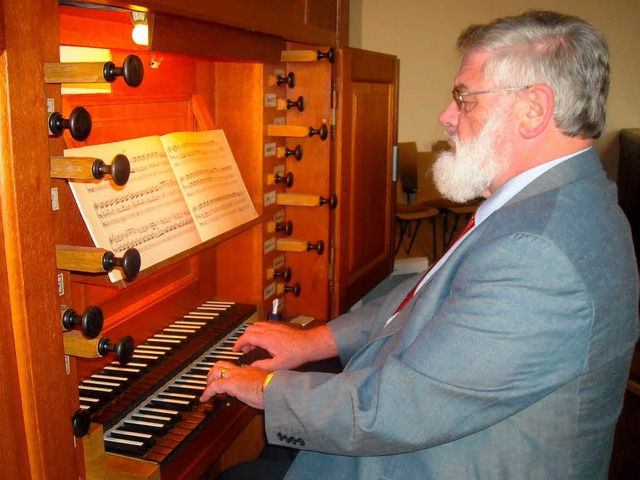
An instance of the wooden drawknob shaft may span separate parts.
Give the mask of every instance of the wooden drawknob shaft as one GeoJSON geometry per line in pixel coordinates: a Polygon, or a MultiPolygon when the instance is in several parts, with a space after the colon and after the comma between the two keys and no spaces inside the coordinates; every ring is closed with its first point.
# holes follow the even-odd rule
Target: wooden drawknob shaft
{"type": "Polygon", "coordinates": [[[143,79],[144,73],[144,69],[142,61],[135,55],[128,55],[124,61],[122,67],[117,67],[112,61],[104,62],[81,62],[59,63],[44,63],[44,69],[45,83],[87,83],[114,82],[117,77],[123,77],[126,84],[132,87],[136,87],[140,85],[143,79]]]}
{"type": "Polygon", "coordinates": [[[326,53],[319,50],[289,50],[281,52],[281,62],[306,62],[319,61],[326,58],[330,63],[334,63],[336,56],[334,48],[330,48],[326,53]]]}
{"type": "Polygon", "coordinates": [[[122,185],[126,184],[129,178],[131,169],[129,160],[124,154],[118,154],[113,159],[111,165],[107,165],[104,161],[98,158],[86,157],[66,157],[54,156],[50,157],[51,165],[51,177],[56,178],[75,179],[79,180],[102,179],[106,175],[111,175],[113,182],[117,185],[122,185]]]}
{"type": "Polygon", "coordinates": [[[133,279],[139,272],[141,265],[141,257],[137,249],[129,249],[124,253],[122,257],[118,258],[112,252],[99,248],[75,246],[56,245],[56,251],[57,267],[62,270],[76,271],[88,273],[94,273],[109,272],[118,267],[122,269],[123,274],[126,279],[133,279]]]}

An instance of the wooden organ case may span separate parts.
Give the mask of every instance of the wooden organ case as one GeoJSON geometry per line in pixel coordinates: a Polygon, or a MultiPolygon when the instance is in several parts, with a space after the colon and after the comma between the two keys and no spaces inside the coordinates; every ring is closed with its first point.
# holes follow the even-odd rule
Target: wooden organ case
{"type": "MultiPolygon", "coordinates": [[[[0,91],[2,163],[0,178],[2,244],[0,248],[0,329],[6,334],[0,358],[5,378],[0,393],[3,477],[24,479],[117,478],[208,478],[232,463],[255,456],[263,444],[260,414],[228,399],[180,420],[196,425],[180,439],[158,440],[159,458],[142,460],[105,452],[101,418],[133,390],[144,390],[143,380],[131,380],[89,413],[92,421],[87,434],[79,385],[110,366],[124,367],[128,340],[138,347],[165,328],[204,308],[210,299],[234,304],[209,326],[208,343],[217,344],[248,321],[266,319],[276,297],[286,318],[304,314],[323,322],[344,311],[390,272],[392,265],[392,221],[393,195],[391,149],[396,140],[396,57],[347,48],[348,1],[260,1],[180,2],[169,0],[126,2],[94,0],[81,4],[42,0],[0,0],[0,91]],[[134,258],[110,258],[111,268],[134,269],[130,279],[111,284],[105,273],[105,251],[96,250],[66,181],[79,173],[61,159],[64,148],[98,144],[172,132],[223,129],[259,217],[137,274],[134,258]],[[117,71],[109,94],[61,95],[61,87],[72,75],[59,65],[59,45],[108,48],[117,71]],[[132,43],[130,13],[126,8],[148,12],[150,40],[148,49],[132,43]],[[132,53],[141,61],[145,74],[140,86],[127,86],[122,69],[132,53]],[[84,123],[77,109],[88,111],[92,126],[86,139],[72,131],[84,123]],[[54,112],[62,131],[50,133],[54,112]]],[[[101,182],[117,184],[116,163],[105,157],[101,182]]],[[[173,369],[184,367],[188,354],[179,354],[173,369]]],[[[84,160],[81,175],[96,175],[84,160]]],[[[198,355],[210,348],[198,339],[198,355]]]]}

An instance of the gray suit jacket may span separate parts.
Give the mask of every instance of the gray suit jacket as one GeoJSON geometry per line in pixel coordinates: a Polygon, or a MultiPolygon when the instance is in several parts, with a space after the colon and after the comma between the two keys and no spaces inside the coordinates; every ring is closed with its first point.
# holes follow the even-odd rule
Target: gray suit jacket
{"type": "Polygon", "coordinates": [[[269,442],[308,450],[298,455],[286,479],[494,479],[606,479],[615,423],[620,412],[632,350],[638,335],[638,276],[628,224],[617,205],[616,189],[606,178],[593,148],[544,173],[476,228],[397,318],[385,327],[385,323],[420,276],[399,286],[388,296],[330,322],[346,370],[340,375],[278,371],[265,394],[266,429],[269,442]]]}

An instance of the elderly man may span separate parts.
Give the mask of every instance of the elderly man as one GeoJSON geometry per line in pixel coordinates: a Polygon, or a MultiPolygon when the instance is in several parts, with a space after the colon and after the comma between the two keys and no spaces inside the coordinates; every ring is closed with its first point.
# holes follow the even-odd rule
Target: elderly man
{"type": "Polygon", "coordinates": [[[454,82],[453,100],[440,117],[454,151],[442,154],[434,166],[435,183],[445,196],[462,202],[483,194],[486,198],[469,229],[429,272],[401,285],[386,297],[324,325],[307,331],[264,322],[248,328],[234,348],[245,351],[261,346],[273,356],[244,369],[222,361],[211,370],[203,400],[224,392],[264,411],[269,443],[301,449],[285,479],[563,479],[606,479],[616,420],[621,408],[631,354],[638,335],[638,277],[628,225],[617,205],[615,188],[606,178],[593,145],[604,127],[609,68],[607,47],[597,30],[580,19],[551,12],[530,12],[468,29],[458,39],[463,61],[454,82]],[[339,355],[345,367],[341,374],[291,372],[304,362],[339,355]]]}

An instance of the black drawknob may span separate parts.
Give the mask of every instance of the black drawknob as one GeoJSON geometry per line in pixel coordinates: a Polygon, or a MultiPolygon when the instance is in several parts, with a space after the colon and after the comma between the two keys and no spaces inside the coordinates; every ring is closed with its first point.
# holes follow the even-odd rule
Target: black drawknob
{"type": "Polygon", "coordinates": [[[136,87],[140,85],[143,79],[144,73],[144,68],[141,59],[135,55],[130,55],[125,58],[122,67],[118,67],[112,62],[105,62],[103,69],[103,75],[106,82],[113,82],[119,76],[123,77],[126,84],[132,87],[136,87]]]}
{"type": "Polygon", "coordinates": [[[329,208],[331,209],[335,209],[337,207],[338,201],[337,195],[335,193],[329,198],[325,198],[321,196],[319,198],[319,205],[321,206],[325,204],[329,204],[329,208]]]}
{"type": "Polygon", "coordinates": [[[289,72],[286,77],[281,76],[283,75],[278,75],[276,78],[276,86],[280,86],[284,84],[288,86],[290,88],[294,88],[295,86],[295,73],[293,72],[289,72]]]}
{"type": "Polygon", "coordinates": [[[72,419],[72,423],[73,435],[78,438],[84,437],[89,431],[91,423],[91,420],[89,411],[81,409],[74,413],[72,419]]]}
{"type": "Polygon", "coordinates": [[[141,258],[137,249],[133,248],[125,251],[125,252],[121,258],[117,258],[112,252],[106,252],[102,259],[102,268],[108,273],[116,267],[121,267],[123,274],[126,279],[132,279],[139,273],[141,265],[141,258]]]}
{"type": "Polygon", "coordinates": [[[309,131],[308,136],[311,137],[314,135],[318,135],[323,142],[328,136],[328,128],[326,124],[322,124],[320,128],[318,129],[314,129],[313,127],[309,127],[309,131]]]}
{"type": "Polygon", "coordinates": [[[313,250],[317,250],[318,255],[322,255],[324,251],[324,242],[321,240],[316,243],[317,244],[312,244],[311,242],[307,242],[307,251],[313,250]]]}
{"type": "Polygon", "coordinates": [[[277,174],[274,175],[274,183],[278,184],[279,183],[283,182],[287,188],[290,188],[293,184],[294,180],[294,176],[292,172],[288,172],[284,177],[277,174]]]}
{"type": "Polygon", "coordinates": [[[111,165],[107,165],[100,159],[95,160],[92,166],[92,174],[95,179],[99,179],[103,178],[105,174],[110,174],[113,180],[116,185],[123,185],[127,183],[130,175],[130,163],[127,157],[122,154],[118,154],[113,160],[111,165]]]}
{"type": "Polygon", "coordinates": [[[290,236],[292,234],[293,230],[293,222],[289,220],[284,223],[284,224],[280,222],[276,222],[275,227],[275,231],[277,232],[284,231],[284,232],[286,236],[290,236]]]}
{"type": "Polygon", "coordinates": [[[104,338],[99,341],[98,346],[98,353],[103,356],[114,351],[117,361],[124,365],[131,360],[134,348],[133,338],[129,336],[124,336],[117,344],[113,345],[109,338],[104,338]]]}
{"type": "Polygon", "coordinates": [[[301,145],[297,145],[295,149],[291,150],[287,147],[285,147],[284,152],[285,158],[291,155],[294,155],[294,158],[299,161],[302,159],[303,155],[303,148],[301,145]]]}
{"type": "Polygon", "coordinates": [[[85,309],[85,310],[81,316],[72,308],[68,308],[63,312],[62,319],[62,325],[66,330],[70,330],[80,326],[84,336],[91,339],[97,337],[101,332],[104,322],[104,318],[102,310],[93,304],[85,309]]]}
{"type": "Polygon", "coordinates": [[[335,48],[331,48],[326,52],[317,51],[316,58],[317,56],[317,60],[322,60],[320,59],[326,58],[330,63],[334,63],[335,59],[335,48]]]}
{"type": "Polygon", "coordinates": [[[283,287],[284,293],[292,293],[295,297],[299,296],[301,291],[301,287],[299,282],[298,282],[292,286],[286,285],[283,287]]]}
{"type": "Polygon", "coordinates": [[[292,271],[290,267],[285,267],[285,268],[274,270],[273,275],[273,279],[282,278],[287,284],[291,279],[292,275],[292,271]]]}
{"type": "Polygon", "coordinates": [[[289,109],[295,107],[301,112],[303,112],[305,107],[305,102],[303,97],[299,96],[297,100],[295,101],[287,99],[286,102],[286,108],[289,109]]]}
{"type": "Polygon", "coordinates": [[[71,136],[78,141],[84,141],[90,134],[92,126],[92,121],[89,112],[83,107],[75,107],[72,111],[68,119],[63,118],[62,114],[55,112],[50,115],[48,121],[48,127],[52,136],[60,136],[63,132],[64,129],[69,129],[71,136]]]}

